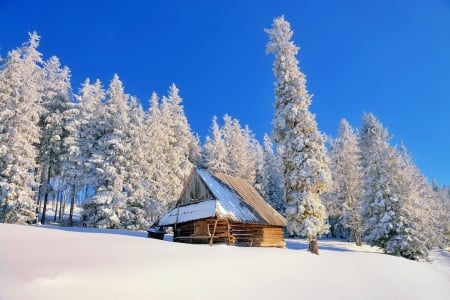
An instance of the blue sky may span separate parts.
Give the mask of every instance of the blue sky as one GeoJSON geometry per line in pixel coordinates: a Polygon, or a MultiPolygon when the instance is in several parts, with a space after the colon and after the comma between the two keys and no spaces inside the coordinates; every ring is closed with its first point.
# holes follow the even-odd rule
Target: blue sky
{"type": "Polygon", "coordinates": [[[374,112],[393,137],[392,143],[404,142],[419,167],[428,178],[436,178],[440,184],[450,184],[450,0],[389,0],[371,1],[349,0],[338,1],[324,0],[178,1],[163,0],[145,1],[38,1],[0,0],[0,55],[4,58],[9,51],[28,39],[27,33],[36,30],[42,37],[40,49],[46,59],[55,54],[72,71],[72,87],[76,92],[85,78],[99,79],[107,86],[114,73],[118,73],[128,93],[137,96],[146,108],[152,90],[163,96],[173,81],[180,89],[188,119],[193,130],[204,138],[208,133],[213,115],[221,117],[226,113],[248,125],[261,140],[263,133],[271,131],[274,99],[272,65],[273,57],[265,54],[265,47],[268,39],[263,29],[270,27],[274,17],[284,15],[294,29],[294,42],[301,48],[299,54],[300,68],[307,76],[309,93],[314,94],[311,110],[315,113],[319,128],[323,132],[335,136],[341,118],[345,118],[355,127],[359,126],[363,112],[374,112]]]}

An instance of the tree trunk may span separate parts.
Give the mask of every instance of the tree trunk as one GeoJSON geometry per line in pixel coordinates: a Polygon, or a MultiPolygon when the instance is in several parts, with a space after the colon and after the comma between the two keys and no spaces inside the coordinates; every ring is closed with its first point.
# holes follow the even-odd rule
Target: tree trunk
{"type": "Polygon", "coordinates": [[[40,199],[40,186],[42,182],[42,178],[39,178],[39,171],[37,167],[36,167],[34,171],[35,178],[35,182],[38,183],[37,190],[36,191],[36,187],[33,188],[35,195],[36,208],[35,211],[37,215],[39,213],[40,199]]]}
{"type": "MultiPolygon", "coordinates": [[[[88,195],[88,186],[86,183],[84,193],[84,200],[83,198],[84,202],[86,202],[88,195]]],[[[81,203],[82,202],[78,203],[81,204],[81,203]]]]}
{"type": "MultiPolygon", "coordinates": [[[[54,217],[53,221],[55,222],[57,218],[57,215],[59,207],[59,198],[60,197],[56,196],[56,200],[55,198],[56,203],[56,207],[54,213],[54,217]]],[[[57,195],[59,194],[59,193],[58,191],[57,195]]]]}
{"type": "Polygon", "coordinates": [[[40,181],[38,189],[37,202],[36,213],[38,214],[40,210],[41,206],[41,199],[43,186],[44,180],[44,174],[45,173],[41,172],[40,177],[40,181]]]}
{"type": "Polygon", "coordinates": [[[73,214],[75,199],[75,193],[76,195],[75,189],[75,185],[72,185],[72,189],[71,200],[70,206],[69,221],[69,226],[73,227],[73,214]]]}
{"type": "Polygon", "coordinates": [[[47,176],[46,182],[47,181],[45,185],[45,195],[44,200],[42,213],[41,220],[41,224],[45,225],[46,214],[46,210],[48,199],[48,188],[50,180],[50,176],[51,168],[49,165],[48,169],[47,176]]]}
{"type": "Polygon", "coordinates": [[[361,246],[362,244],[361,238],[361,234],[359,230],[355,228],[354,227],[353,232],[355,240],[355,244],[358,246],[361,246]]]}
{"type": "Polygon", "coordinates": [[[66,193],[61,192],[61,203],[59,212],[59,216],[58,217],[59,221],[61,221],[65,213],[66,199],[66,193]]]}
{"type": "Polygon", "coordinates": [[[319,255],[318,244],[317,239],[312,239],[314,240],[309,241],[309,251],[310,251],[315,254],[318,255],[319,255]]]}
{"type": "Polygon", "coordinates": [[[43,206],[41,220],[40,219],[41,224],[45,225],[46,214],[46,210],[48,199],[48,192],[45,193],[45,194],[43,206]]]}

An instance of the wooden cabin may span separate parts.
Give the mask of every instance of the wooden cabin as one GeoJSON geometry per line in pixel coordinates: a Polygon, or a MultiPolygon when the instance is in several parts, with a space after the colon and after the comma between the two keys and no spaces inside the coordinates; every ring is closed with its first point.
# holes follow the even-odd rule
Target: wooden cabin
{"type": "Polygon", "coordinates": [[[174,241],[189,243],[209,243],[224,242],[230,245],[253,246],[284,247],[283,228],[287,224],[286,219],[268,204],[248,181],[223,174],[212,174],[200,169],[194,169],[185,183],[183,191],[175,207],[159,220],[155,226],[173,227],[174,233],[174,241]]]}

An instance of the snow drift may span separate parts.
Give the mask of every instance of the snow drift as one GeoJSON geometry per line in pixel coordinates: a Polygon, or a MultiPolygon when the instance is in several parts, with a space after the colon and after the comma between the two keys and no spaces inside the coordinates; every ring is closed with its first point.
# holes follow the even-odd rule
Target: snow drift
{"type": "Polygon", "coordinates": [[[412,261],[379,253],[377,249],[366,246],[359,248],[348,243],[330,240],[319,241],[321,253],[318,257],[307,252],[307,242],[303,240],[288,240],[286,249],[266,248],[244,248],[219,245],[214,246],[181,244],[145,238],[145,232],[137,232],[44,226],[40,227],[0,224],[0,300],[29,299],[276,299],[300,299],[309,297],[320,299],[446,299],[450,293],[450,258],[447,251],[433,252],[435,260],[431,263],[412,261]]]}

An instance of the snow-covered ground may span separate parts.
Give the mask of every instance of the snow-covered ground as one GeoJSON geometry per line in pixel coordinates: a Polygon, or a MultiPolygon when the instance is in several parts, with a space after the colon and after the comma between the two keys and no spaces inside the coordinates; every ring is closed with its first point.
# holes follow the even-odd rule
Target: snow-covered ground
{"type": "Polygon", "coordinates": [[[222,245],[194,245],[174,243],[146,238],[146,232],[137,233],[125,231],[47,226],[27,226],[0,224],[0,300],[53,299],[361,299],[450,299],[450,254],[444,250],[433,252],[431,256],[434,260],[430,263],[412,261],[379,253],[376,249],[366,246],[359,248],[349,243],[332,240],[319,241],[320,256],[309,254],[305,240],[288,240],[286,249],[268,248],[245,248],[222,245]]]}

